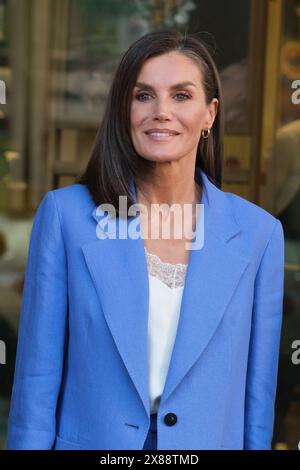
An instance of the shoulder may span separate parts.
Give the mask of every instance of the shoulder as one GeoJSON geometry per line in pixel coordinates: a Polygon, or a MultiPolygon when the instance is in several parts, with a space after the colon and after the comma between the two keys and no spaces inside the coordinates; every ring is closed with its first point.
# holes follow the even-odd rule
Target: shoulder
{"type": "Polygon", "coordinates": [[[91,195],[86,185],[76,183],[71,185],[64,187],[56,189],[50,190],[45,194],[44,199],[51,198],[55,204],[58,212],[66,213],[71,211],[71,213],[77,212],[88,209],[93,207],[94,203],[91,195]]]}
{"type": "Polygon", "coordinates": [[[207,189],[208,199],[211,199],[213,205],[218,208],[217,210],[223,222],[227,224],[233,223],[238,226],[245,233],[251,233],[255,234],[259,229],[266,233],[274,228],[276,224],[281,222],[264,208],[238,195],[220,188],[211,182],[204,173],[204,185],[207,189]]]}
{"type": "Polygon", "coordinates": [[[228,192],[223,191],[224,196],[227,200],[231,207],[237,224],[241,228],[241,232],[245,243],[245,247],[255,246],[258,252],[265,249],[272,238],[277,245],[282,245],[283,243],[284,235],[282,225],[279,219],[278,219],[269,212],[258,205],[249,201],[241,196],[228,192]]]}
{"type": "Polygon", "coordinates": [[[255,223],[259,223],[268,226],[273,226],[278,219],[269,212],[260,206],[236,194],[228,192],[223,192],[228,201],[232,208],[235,216],[238,222],[242,225],[248,226],[255,223]]]}
{"type": "Polygon", "coordinates": [[[95,205],[89,190],[86,185],[78,184],[77,183],[68,186],[47,191],[41,201],[37,209],[35,217],[37,221],[44,219],[49,221],[49,224],[57,222],[57,225],[69,226],[74,226],[74,222],[79,227],[81,227],[83,222],[88,218],[95,205]]]}
{"type": "Polygon", "coordinates": [[[71,185],[49,191],[54,195],[54,198],[63,203],[84,201],[91,201],[91,195],[86,185],[76,183],[71,185]]]}

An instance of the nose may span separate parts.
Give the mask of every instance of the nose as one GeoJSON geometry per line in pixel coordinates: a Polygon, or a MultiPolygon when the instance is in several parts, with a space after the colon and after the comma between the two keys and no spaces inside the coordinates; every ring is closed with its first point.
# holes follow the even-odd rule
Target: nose
{"type": "Polygon", "coordinates": [[[156,119],[160,120],[158,121],[163,121],[167,119],[170,119],[170,115],[168,113],[164,112],[160,112],[156,114],[156,119]]]}
{"type": "Polygon", "coordinates": [[[168,101],[168,98],[164,99],[163,98],[161,99],[157,99],[154,105],[154,113],[155,119],[157,119],[161,121],[172,118],[172,112],[171,105],[168,101]]]}

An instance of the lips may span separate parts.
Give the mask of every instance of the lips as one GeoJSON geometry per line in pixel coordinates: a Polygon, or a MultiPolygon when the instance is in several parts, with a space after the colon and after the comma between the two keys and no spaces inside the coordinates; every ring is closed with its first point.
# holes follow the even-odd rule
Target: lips
{"type": "Polygon", "coordinates": [[[167,142],[172,140],[179,136],[179,133],[170,132],[160,131],[149,131],[145,133],[147,137],[148,138],[153,141],[160,142],[167,142]]]}
{"type": "Polygon", "coordinates": [[[174,135],[178,135],[180,133],[176,131],[171,129],[165,129],[153,128],[148,130],[144,132],[149,135],[154,134],[174,135]]]}

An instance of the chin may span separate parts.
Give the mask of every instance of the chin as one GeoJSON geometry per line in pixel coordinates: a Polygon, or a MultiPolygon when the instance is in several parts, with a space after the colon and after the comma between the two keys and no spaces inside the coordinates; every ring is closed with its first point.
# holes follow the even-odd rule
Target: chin
{"type": "Polygon", "coordinates": [[[178,161],[180,158],[180,156],[174,155],[173,156],[167,155],[150,155],[152,156],[148,156],[142,157],[148,160],[156,162],[169,162],[178,161]]]}

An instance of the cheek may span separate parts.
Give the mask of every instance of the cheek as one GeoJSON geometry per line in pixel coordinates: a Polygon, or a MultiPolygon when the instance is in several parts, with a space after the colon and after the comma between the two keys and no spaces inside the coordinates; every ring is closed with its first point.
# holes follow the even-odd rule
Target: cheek
{"type": "Polygon", "coordinates": [[[186,109],[178,115],[178,119],[182,124],[184,128],[186,128],[189,134],[194,134],[198,135],[201,132],[203,120],[204,120],[203,114],[199,109],[195,110],[191,109],[190,110],[186,109]]]}
{"type": "Polygon", "coordinates": [[[135,104],[133,104],[131,108],[131,126],[134,128],[139,126],[147,116],[147,113],[145,109],[135,104]]]}
{"type": "Polygon", "coordinates": [[[182,105],[177,107],[174,111],[176,118],[181,121],[186,123],[189,128],[193,128],[199,126],[199,122],[202,122],[206,114],[206,109],[204,105],[201,101],[192,100],[182,103],[182,105]]]}

